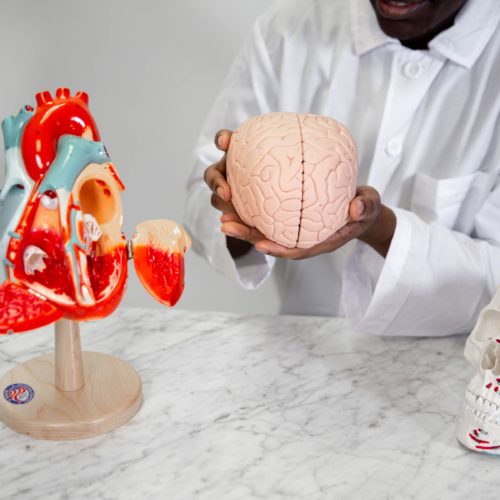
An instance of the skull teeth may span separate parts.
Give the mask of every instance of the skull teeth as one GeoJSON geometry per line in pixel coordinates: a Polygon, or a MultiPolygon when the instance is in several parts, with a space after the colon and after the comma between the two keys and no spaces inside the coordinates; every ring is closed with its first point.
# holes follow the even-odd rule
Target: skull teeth
{"type": "Polygon", "coordinates": [[[480,412],[486,416],[498,418],[500,419],[500,406],[493,401],[487,399],[482,396],[478,395],[468,389],[466,392],[466,402],[475,410],[480,412]]]}
{"type": "Polygon", "coordinates": [[[42,271],[47,267],[43,259],[49,256],[40,248],[34,245],[30,245],[25,248],[23,255],[23,261],[25,273],[28,275],[33,275],[37,271],[42,271]]]}
{"type": "Polygon", "coordinates": [[[478,420],[484,424],[490,424],[495,425],[500,427],[500,419],[495,415],[491,415],[471,404],[468,401],[465,406],[465,411],[474,415],[478,420]]]}

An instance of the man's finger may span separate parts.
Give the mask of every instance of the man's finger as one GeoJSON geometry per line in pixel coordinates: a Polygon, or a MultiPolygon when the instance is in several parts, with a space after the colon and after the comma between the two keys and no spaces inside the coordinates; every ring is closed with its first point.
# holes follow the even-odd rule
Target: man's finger
{"type": "Polygon", "coordinates": [[[313,257],[323,253],[332,252],[343,246],[343,245],[360,235],[366,227],[366,221],[351,221],[337,231],[327,239],[310,249],[309,256],[313,257]]]}
{"type": "Polygon", "coordinates": [[[216,135],[214,140],[216,147],[220,150],[226,153],[228,149],[230,144],[230,140],[232,135],[232,131],[225,129],[223,129],[218,131],[216,135]]]}
{"type": "Polygon", "coordinates": [[[351,202],[349,206],[349,217],[351,221],[369,221],[374,219],[378,214],[380,210],[381,204],[380,196],[376,190],[367,186],[363,186],[358,188],[355,198],[351,202]]]}
{"type": "Polygon", "coordinates": [[[264,235],[259,231],[255,228],[236,222],[226,222],[221,225],[221,231],[228,236],[236,238],[247,241],[254,244],[264,239],[265,239],[264,235]]]}
{"type": "Polygon", "coordinates": [[[308,256],[306,251],[302,249],[296,248],[288,248],[274,242],[267,240],[263,241],[255,243],[255,249],[265,254],[280,258],[294,260],[302,259],[308,256]]]}
{"type": "MultiPolygon", "coordinates": [[[[227,211],[228,212],[224,212],[220,218],[221,223],[230,222],[237,222],[243,224],[243,222],[237,213],[234,211],[233,212],[227,211]]],[[[233,208],[234,209],[234,205],[233,208]]]]}
{"type": "Polygon", "coordinates": [[[294,248],[288,248],[271,241],[261,241],[255,245],[256,250],[266,254],[285,259],[290,259],[297,260],[314,257],[323,253],[332,252],[339,248],[360,234],[366,225],[366,222],[349,222],[326,240],[308,249],[294,248]]]}
{"type": "Polygon", "coordinates": [[[211,203],[213,207],[220,211],[224,213],[234,213],[235,209],[232,203],[224,200],[217,193],[213,193],[211,197],[211,203]]]}
{"type": "Polygon", "coordinates": [[[204,180],[205,182],[213,192],[218,194],[225,201],[229,202],[231,198],[231,190],[229,184],[228,184],[224,174],[221,170],[222,169],[221,162],[219,163],[207,168],[204,173],[204,180]]]}

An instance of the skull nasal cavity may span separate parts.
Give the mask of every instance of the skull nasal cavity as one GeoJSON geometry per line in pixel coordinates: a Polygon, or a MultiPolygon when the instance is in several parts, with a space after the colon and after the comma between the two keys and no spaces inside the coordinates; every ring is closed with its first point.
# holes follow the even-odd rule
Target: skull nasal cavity
{"type": "Polygon", "coordinates": [[[115,215],[116,207],[115,200],[111,190],[107,184],[100,180],[89,180],[83,184],[80,191],[79,198],[81,208],[84,213],[90,214],[95,218],[99,225],[105,224],[112,220],[115,215]]]}

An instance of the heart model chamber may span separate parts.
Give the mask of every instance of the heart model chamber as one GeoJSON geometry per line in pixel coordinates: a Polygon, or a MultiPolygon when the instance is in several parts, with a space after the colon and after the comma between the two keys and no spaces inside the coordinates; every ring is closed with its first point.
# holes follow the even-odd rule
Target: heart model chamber
{"type": "Polygon", "coordinates": [[[89,109],[87,93],[79,92],[72,96],[68,89],[60,88],[53,98],[48,91],[37,94],[37,110],[27,106],[15,117],[8,117],[2,124],[6,154],[6,178],[0,197],[0,333],[19,332],[43,326],[63,317],[76,320],[88,320],[102,318],[112,313],[121,301],[125,290],[129,254],[133,253],[136,268],[142,283],[151,294],[162,303],[172,305],[179,299],[184,287],[184,253],[192,242],[182,228],[170,221],[150,221],[139,226],[134,240],[137,247],[135,252],[131,241],[129,246],[122,230],[123,217],[121,196],[124,186],[109,158],[89,109]]]}

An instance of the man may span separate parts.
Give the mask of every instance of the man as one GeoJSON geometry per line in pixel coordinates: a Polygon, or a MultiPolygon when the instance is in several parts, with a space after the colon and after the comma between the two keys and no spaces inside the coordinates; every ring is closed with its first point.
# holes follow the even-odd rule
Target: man
{"type": "MultiPolygon", "coordinates": [[[[400,335],[444,335],[469,331],[482,307],[489,301],[500,278],[500,189],[498,185],[500,165],[498,69],[500,62],[500,3],[496,0],[301,0],[280,1],[256,23],[252,37],[234,64],[206,124],[197,149],[198,162],[189,183],[186,222],[195,240],[195,246],[217,269],[235,277],[247,288],[258,287],[274,267],[284,313],[331,315],[346,314],[357,328],[377,334],[400,335]],[[349,208],[351,222],[323,244],[308,250],[287,249],[267,240],[255,229],[246,227],[234,212],[229,186],[225,180],[225,162],[209,139],[218,128],[234,129],[251,116],[272,111],[306,112],[330,116],[348,126],[358,144],[361,186],[349,208]]],[[[231,133],[226,130],[216,135],[217,148],[227,150],[231,133]]]]}

